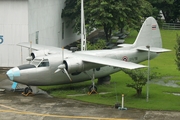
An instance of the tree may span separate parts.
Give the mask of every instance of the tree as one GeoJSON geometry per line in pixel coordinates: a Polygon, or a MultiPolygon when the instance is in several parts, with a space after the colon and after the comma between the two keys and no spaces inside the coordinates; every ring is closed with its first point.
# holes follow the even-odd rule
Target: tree
{"type": "Polygon", "coordinates": [[[165,18],[165,21],[168,23],[177,22],[178,19],[180,15],[180,1],[178,0],[148,0],[152,5],[154,8],[154,12],[157,17],[159,17],[159,13],[161,9],[162,11],[162,12],[165,18]]]}
{"type": "MultiPolygon", "coordinates": [[[[130,87],[135,89],[136,91],[136,93],[139,97],[142,93],[142,89],[144,85],[145,86],[147,82],[147,76],[148,72],[147,74],[147,69],[143,68],[142,69],[138,69],[132,70],[123,69],[123,73],[124,72],[130,76],[133,81],[132,83],[127,83],[127,87],[130,87]]],[[[156,78],[157,76],[157,72],[153,72],[154,69],[157,69],[155,68],[151,68],[151,72],[149,76],[149,78],[150,80],[156,78]]]]}
{"type": "Polygon", "coordinates": [[[180,71],[180,36],[178,34],[177,37],[176,41],[177,43],[174,48],[175,49],[175,53],[176,57],[175,62],[179,71],[180,71]]]}
{"type": "MultiPolygon", "coordinates": [[[[141,22],[143,16],[148,16],[152,13],[151,10],[151,4],[150,4],[145,0],[117,0],[85,0],[84,3],[85,22],[87,31],[91,31],[94,28],[103,28],[106,38],[107,41],[109,41],[111,37],[112,31],[113,30],[122,30],[125,26],[134,28],[138,26],[140,26],[141,22]]],[[[80,0],[66,0],[66,5],[62,12],[62,18],[66,18],[68,26],[69,25],[73,23],[72,27],[73,27],[75,31],[80,33],[80,0]]]]}
{"type": "MultiPolygon", "coordinates": [[[[101,50],[106,47],[106,43],[105,40],[101,39],[98,39],[97,42],[92,43],[89,41],[87,41],[87,50],[101,50]]],[[[80,48],[81,44],[78,44],[77,47],[80,48]]]]}

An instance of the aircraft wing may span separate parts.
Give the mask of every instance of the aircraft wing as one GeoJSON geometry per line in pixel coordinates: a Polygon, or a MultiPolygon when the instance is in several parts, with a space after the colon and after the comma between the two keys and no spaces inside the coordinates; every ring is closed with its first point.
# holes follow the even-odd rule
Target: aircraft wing
{"type": "MultiPolygon", "coordinates": [[[[30,43],[26,42],[22,42],[24,43],[20,43],[16,45],[23,47],[31,49],[30,48],[33,50],[39,51],[40,50],[49,50],[49,53],[57,53],[63,50],[62,49],[62,48],[55,47],[51,46],[44,45],[34,44],[30,45],[30,43]]],[[[69,50],[63,49],[67,51],[69,50]]]]}
{"type": "MultiPolygon", "coordinates": [[[[154,47],[150,47],[150,52],[154,52],[159,53],[171,51],[172,50],[167,49],[154,47]]],[[[137,50],[144,51],[149,51],[149,49],[145,46],[139,46],[141,47],[137,47],[137,50]]]]}
{"type": "Polygon", "coordinates": [[[130,62],[128,62],[124,61],[111,58],[103,57],[88,55],[84,54],[74,53],[81,59],[83,60],[81,61],[92,63],[99,64],[103,65],[116,67],[130,69],[134,69],[139,68],[146,67],[146,66],[130,62]]]}
{"type": "MultiPolygon", "coordinates": [[[[91,55],[77,53],[73,53],[76,54],[82,61],[92,63],[104,65],[107,65],[121,68],[134,69],[138,68],[147,67],[139,64],[138,64],[130,62],[127,62],[120,60],[104,57],[95,56],[91,55]]],[[[34,50],[38,50],[36,51],[43,50],[49,50],[49,53],[57,53],[63,50],[62,49],[62,48],[55,47],[51,46],[32,44],[30,47],[30,43],[26,43],[28,42],[24,43],[20,43],[17,45],[23,47],[28,48],[32,48],[34,50]]]]}

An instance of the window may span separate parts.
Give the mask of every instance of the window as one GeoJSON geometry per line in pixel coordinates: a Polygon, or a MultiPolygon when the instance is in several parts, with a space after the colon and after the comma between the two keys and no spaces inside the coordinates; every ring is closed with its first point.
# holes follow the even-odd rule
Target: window
{"type": "Polygon", "coordinates": [[[34,59],[31,63],[32,65],[37,66],[39,65],[42,60],[43,59],[34,59]]]}
{"type": "Polygon", "coordinates": [[[48,59],[44,59],[38,66],[39,67],[45,67],[49,66],[49,62],[48,59]]]}
{"type": "Polygon", "coordinates": [[[49,60],[47,59],[35,59],[30,63],[33,65],[37,67],[45,67],[49,66],[49,60]]]}

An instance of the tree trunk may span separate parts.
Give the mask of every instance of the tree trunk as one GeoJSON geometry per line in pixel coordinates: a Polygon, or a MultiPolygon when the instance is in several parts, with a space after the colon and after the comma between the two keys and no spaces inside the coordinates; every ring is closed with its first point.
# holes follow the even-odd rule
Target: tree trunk
{"type": "Polygon", "coordinates": [[[142,88],[138,88],[137,90],[136,88],[137,95],[140,96],[142,92],[142,88]]]}
{"type": "Polygon", "coordinates": [[[104,25],[104,30],[107,42],[112,42],[110,40],[112,32],[112,28],[108,27],[108,25],[104,25]]]}

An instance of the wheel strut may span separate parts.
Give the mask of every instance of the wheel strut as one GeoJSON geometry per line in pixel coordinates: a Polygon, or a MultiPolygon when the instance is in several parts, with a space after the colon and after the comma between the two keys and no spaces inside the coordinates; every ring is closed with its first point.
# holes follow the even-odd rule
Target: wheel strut
{"type": "Polygon", "coordinates": [[[97,94],[97,87],[95,85],[95,81],[94,83],[95,77],[95,69],[93,69],[92,83],[92,84],[89,88],[89,92],[88,93],[89,95],[94,93],[97,94]]]}

